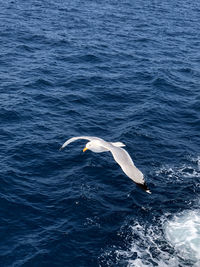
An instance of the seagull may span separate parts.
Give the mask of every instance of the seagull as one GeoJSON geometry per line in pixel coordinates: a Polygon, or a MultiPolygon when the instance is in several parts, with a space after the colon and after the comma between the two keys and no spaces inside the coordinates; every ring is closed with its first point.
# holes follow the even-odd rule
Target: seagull
{"type": "Polygon", "coordinates": [[[151,192],[146,183],[144,179],[143,173],[135,166],[130,156],[126,150],[122,148],[122,147],[126,146],[121,142],[108,142],[102,139],[97,137],[85,136],[80,136],[78,137],[73,137],[69,139],[64,143],[60,149],[61,150],[71,143],[79,139],[88,140],[88,141],[83,151],[84,152],[87,150],[91,150],[92,152],[99,153],[103,152],[110,151],[115,161],[119,164],[121,168],[127,176],[135,182],[137,186],[138,186],[146,192],[150,194],[151,194],[151,192]]]}

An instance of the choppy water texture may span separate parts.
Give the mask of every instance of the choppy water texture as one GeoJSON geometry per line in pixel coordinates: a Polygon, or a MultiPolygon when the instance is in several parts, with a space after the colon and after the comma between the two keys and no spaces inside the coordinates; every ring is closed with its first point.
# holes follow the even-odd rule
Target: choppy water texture
{"type": "Polygon", "coordinates": [[[63,1],[53,0],[35,1],[31,0],[25,1],[1,1],[0,18],[0,149],[1,153],[0,164],[0,266],[102,266],[200,266],[199,242],[200,238],[200,212],[199,208],[200,178],[200,92],[200,19],[200,2],[184,0],[170,1],[131,0],[123,1],[63,1]],[[83,141],[72,144],[62,152],[57,151],[63,142],[71,136],[90,135],[101,137],[108,141],[119,141],[124,142],[137,167],[144,173],[153,195],[147,194],[136,187],[134,183],[124,175],[109,153],[97,154],[90,152],[82,153],[83,141]],[[190,237],[183,235],[187,230],[190,237]]]}

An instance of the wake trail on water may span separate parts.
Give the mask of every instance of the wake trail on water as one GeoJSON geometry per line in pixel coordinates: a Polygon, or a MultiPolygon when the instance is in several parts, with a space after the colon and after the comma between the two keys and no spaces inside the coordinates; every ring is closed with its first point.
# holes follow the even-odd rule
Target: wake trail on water
{"type": "MultiPolygon", "coordinates": [[[[200,266],[200,254],[199,250],[200,246],[200,211],[199,207],[200,199],[197,197],[193,202],[189,199],[184,200],[184,208],[179,212],[174,213],[163,206],[163,215],[157,217],[155,208],[148,207],[146,211],[152,214],[151,223],[143,219],[133,220],[129,218],[125,221],[118,234],[127,246],[126,248],[118,247],[112,247],[101,256],[101,261],[107,261],[107,266],[111,266],[113,262],[120,264],[126,264],[130,267],[139,266],[137,267],[152,266],[172,267],[183,266],[200,266]]],[[[197,181],[196,185],[198,188],[198,180],[200,176],[200,171],[199,167],[200,163],[199,157],[195,158],[191,158],[189,163],[178,166],[162,166],[154,172],[156,173],[155,177],[159,177],[162,173],[162,178],[173,187],[174,183],[187,183],[187,179],[192,180],[197,181]]]]}

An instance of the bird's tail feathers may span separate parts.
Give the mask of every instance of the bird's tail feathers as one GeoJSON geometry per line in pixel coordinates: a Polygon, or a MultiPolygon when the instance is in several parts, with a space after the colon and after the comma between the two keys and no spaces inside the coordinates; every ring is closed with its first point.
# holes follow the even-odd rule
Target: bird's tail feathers
{"type": "Polygon", "coordinates": [[[126,145],[121,142],[113,142],[111,143],[113,146],[120,147],[125,147],[126,145]]]}

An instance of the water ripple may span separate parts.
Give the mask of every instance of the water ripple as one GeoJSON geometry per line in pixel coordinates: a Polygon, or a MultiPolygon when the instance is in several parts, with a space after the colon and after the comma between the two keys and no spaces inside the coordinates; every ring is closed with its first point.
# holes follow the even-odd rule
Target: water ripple
{"type": "Polygon", "coordinates": [[[182,253],[179,243],[171,243],[166,237],[164,226],[173,222],[173,218],[182,214],[190,215],[199,208],[198,197],[200,190],[199,153],[200,110],[199,85],[200,78],[199,43],[199,14],[200,6],[197,1],[127,1],[73,1],[69,3],[62,1],[35,1],[22,2],[14,0],[2,2],[0,14],[1,47],[0,56],[1,83],[0,134],[0,190],[1,230],[0,261],[2,266],[121,266],[178,266],[191,266],[199,262],[192,259],[181,257],[182,253]],[[59,152],[60,147],[67,138],[81,135],[92,135],[101,137],[108,141],[122,141],[137,167],[144,173],[146,181],[153,192],[150,196],[139,190],[131,180],[126,177],[109,153],[96,154],[81,152],[86,142],[81,141],[71,144],[64,151],[59,152]]]}

